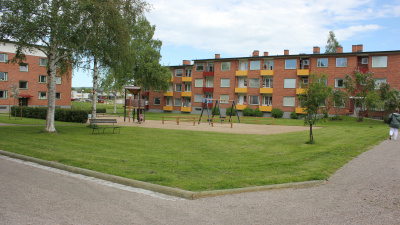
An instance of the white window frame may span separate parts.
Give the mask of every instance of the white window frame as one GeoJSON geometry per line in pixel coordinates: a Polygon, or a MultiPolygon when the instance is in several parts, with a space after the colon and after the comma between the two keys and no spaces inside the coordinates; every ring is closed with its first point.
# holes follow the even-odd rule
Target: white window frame
{"type": "Polygon", "coordinates": [[[203,82],[204,84],[203,80],[204,79],[195,79],[195,87],[203,87],[203,82]]]}
{"type": "Polygon", "coordinates": [[[182,77],[183,75],[183,69],[175,69],[175,77],[182,77]]]}
{"type": "Polygon", "coordinates": [[[371,67],[374,68],[386,68],[387,66],[388,56],[372,56],[372,63],[371,67]]]}
{"type": "Polygon", "coordinates": [[[249,88],[260,88],[260,78],[249,78],[249,88]]]}
{"type": "Polygon", "coordinates": [[[204,63],[196,63],[195,71],[200,72],[204,71],[204,63]]]}
{"type": "Polygon", "coordinates": [[[284,81],[284,88],[296,88],[296,79],[294,78],[285,78],[284,81]]]}
{"type": "Polygon", "coordinates": [[[161,104],[161,98],[157,97],[154,97],[153,100],[153,105],[159,105],[161,104]],[[158,100],[158,104],[156,102],[157,98],[158,100]]]}
{"type": "Polygon", "coordinates": [[[185,77],[192,77],[192,69],[185,69],[185,77]]]}
{"type": "Polygon", "coordinates": [[[47,92],[43,91],[39,91],[38,94],[38,99],[41,100],[46,100],[47,98],[47,92]]]}
{"type": "Polygon", "coordinates": [[[263,70],[274,70],[274,61],[272,60],[264,60],[263,66],[263,70]]]}
{"type": "Polygon", "coordinates": [[[263,95],[262,98],[262,105],[265,106],[272,106],[272,95],[263,95]]]}
{"type": "Polygon", "coordinates": [[[342,78],[335,78],[335,88],[344,88],[344,84],[344,79],[342,78]],[[342,80],[342,83],[343,85],[341,86],[338,85],[339,80],[342,80]]]}
{"type": "Polygon", "coordinates": [[[206,77],[205,82],[206,86],[205,84],[205,87],[210,87],[208,88],[214,87],[213,83],[214,85],[214,77],[206,77]]]}
{"type": "Polygon", "coordinates": [[[182,105],[182,99],[180,98],[175,98],[174,101],[174,106],[176,106],[181,107],[182,105]]]}
{"type": "Polygon", "coordinates": [[[286,59],[285,62],[285,69],[297,69],[297,59],[286,59]],[[294,61],[294,67],[291,65],[294,61]]]}
{"type": "Polygon", "coordinates": [[[259,105],[260,104],[259,97],[258,95],[250,95],[249,98],[249,105],[259,105]],[[252,100],[255,100],[256,98],[257,102],[258,103],[252,103],[252,100]]]}
{"type": "Polygon", "coordinates": [[[269,77],[263,77],[263,88],[273,88],[273,78],[269,77]]]}
{"type": "Polygon", "coordinates": [[[182,92],[182,84],[175,84],[175,92],[182,92]],[[179,88],[178,89],[178,87],[179,87],[179,88]],[[180,89],[180,90],[179,91],[179,89],[180,89]]]}
{"type": "Polygon", "coordinates": [[[3,97],[0,97],[0,99],[7,99],[8,97],[8,93],[7,92],[9,91],[5,90],[0,90],[0,92],[3,92],[3,97]]]}
{"type": "Polygon", "coordinates": [[[230,86],[230,78],[221,78],[221,82],[220,87],[223,88],[229,88],[230,86]]]}
{"type": "Polygon", "coordinates": [[[199,103],[197,102],[201,103],[203,98],[203,95],[201,94],[195,94],[194,97],[194,102],[199,103]]]}
{"type": "Polygon", "coordinates": [[[206,70],[208,72],[214,72],[214,62],[207,62],[207,63],[206,67],[207,65],[206,70]]]}
{"type": "Polygon", "coordinates": [[[248,61],[239,61],[239,71],[247,71],[248,69],[248,61]]]}
{"type": "Polygon", "coordinates": [[[328,65],[329,59],[327,58],[318,58],[317,61],[317,67],[321,68],[325,68],[329,66],[328,65]],[[325,60],[326,60],[326,65],[323,64],[325,60]]]}
{"type": "Polygon", "coordinates": [[[221,94],[220,97],[220,103],[223,104],[228,104],[229,102],[229,94],[221,94]]]}
{"type": "Polygon", "coordinates": [[[347,67],[347,57],[338,57],[340,58],[336,58],[336,67],[347,67]],[[343,63],[341,66],[340,63],[341,61],[339,60],[344,60],[342,61],[343,63]]]}
{"type": "Polygon", "coordinates": [[[283,106],[286,107],[295,107],[295,97],[288,96],[284,96],[283,99],[283,106]]]}
{"type": "Polygon", "coordinates": [[[46,58],[39,58],[39,66],[46,67],[47,65],[48,59],[46,58]]]}
{"type": "Polygon", "coordinates": [[[8,54],[2,53],[0,53],[0,62],[8,62],[8,54]]]}
{"type": "Polygon", "coordinates": [[[250,61],[250,70],[260,70],[261,62],[262,61],[259,60],[255,61],[250,61]]]}
{"type": "Polygon", "coordinates": [[[166,100],[166,106],[172,106],[173,105],[172,101],[173,103],[173,98],[171,97],[167,97],[166,100]]]}
{"type": "Polygon", "coordinates": [[[18,87],[20,88],[18,89],[23,89],[24,90],[29,89],[29,82],[27,81],[19,81],[18,87]],[[21,82],[25,82],[26,84],[26,88],[21,88],[21,82]]]}
{"type": "Polygon", "coordinates": [[[334,102],[334,108],[345,108],[346,107],[346,103],[344,99],[340,100],[344,103],[343,104],[341,107],[337,107],[335,103],[337,102],[335,100],[334,102]]]}
{"type": "Polygon", "coordinates": [[[47,83],[47,76],[45,75],[39,75],[39,83],[47,83]],[[42,81],[42,78],[44,78],[44,81],[42,81]]]}
{"type": "Polygon", "coordinates": [[[58,85],[62,84],[62,78],[59,76],[57,76],[55,77],[56,81],[57,86],[58,85]]]}
{"type": "Polygon", "coordinates": [[[56,92],[55,100],[56,99],[57,100],[61,100],[61,92],[56,92]],[[59,94],[59,98],[57,98],[57,94],[59,94]]]}
{"type": "Polygon", "coordinates": [[[22,64],[20,64],[19,67],[19,71],[22,72],[29,72],[29,65],[24,63],[22,64]],[[27,69],[24,69],[25,68],[27,69]]]}
{"type": "Polygon", "coordinates": [[[3,78],[0,78],[0,81],[8,81],[8,73],[6,72],[0,72],[0,74],[3,74],[3,78]]]}
{"type": "Polygon", "coordinates": [[[238,103],[236,104],[241,105],[247,105],[247,95],[245,94],[238,94],[238,103]]]}
{"type": "Polygon", "coordinates": [[[184,92],[191,92],[191,83],[184,83],[184,89],[185,87],[184,92]]]}
{"type": "Polygon", "coordinates": [[[247,88],[247,77],[239,77],[238,80],[238,88],[247,88]]]}
{"type": "Polygon", "coordinates": [[[378,89],[379,89],[380,84],[385,83],[387,83],[387,79],[385,78],[374,78],[375,84],[375,88],[378,89]]]}
{"type": "Polygon", "coordinates": [[[361,64],[369,64],[369,58],[367,57],[363,57],[365,58],[361,58],[361,64]]]}
{"type": "Polygon", "coordinates": [[[221,62],[221,71],[230,71],[230,62],[221,62]]]}
{"type": "Polygon", "coordinates": [[[183,107],[191,107],[191,98],[183,98],[183,102],[182,103],[183,107]]]}

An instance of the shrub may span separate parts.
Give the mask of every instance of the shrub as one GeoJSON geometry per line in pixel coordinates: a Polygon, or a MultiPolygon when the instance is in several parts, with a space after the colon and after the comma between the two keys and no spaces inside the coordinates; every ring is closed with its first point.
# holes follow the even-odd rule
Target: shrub
{"type": "MultiPolygon", "coordinates": [[[[55,121],[74,122],[80,123],[84,123],[87,121],[88,115],[89,113],[85,110],[74,110],[70,109],[56,108],[55,111],[55,121]]],[[[45,107],[23,107],[22,110],[22,116],[27,118],[46,119],[47,112],[47,108],[45,107]]],[[[19,116],[21,116],[21,107],[19,106],[12,106],[11,111],[12,115],[19,116]]]]}
{"type": "Polygon", "coordinates": [[[293,113],[292,111],[290,115],[291,119],[298,119],[298,116],[294,110],[293,113]]]}
{"type": "Polygon", "coordinates": [[[263,117],[263,112],[259,109],[258,108],[253,111],[253,116],[258,117],[263,117]]]}
{"type": "Polygon", "coordinates": [[[226,116],[236,116],[236,109],[233,107],[228,107],[226,110],[226,116]]]}
{"type": "Polygon", "coordinates": [[[218,108],[214,106],[212,109],[212,115],[220,115],[220,112],[219,108],[218,108]]]}
{"type": "Polygon", "coordinates": [[[323,109],[322,111],[323,115],[324,118],[328,118],[329,116],[329,114],[327,110],[323,109]]]}
{"type": "Polygon", "coordinates": [[[243,116],[253,116],[253,110],[249,107],[245,107],[247,108],[243,109],[242,114],[243,112],[243,116]]]}
{"type": "Polygon", "coordinates": [[[273,108],[271,112],[271,116],[275,118],[282,118],[283,116],[283,111],[281,109],[277,108],[273,108]]]}
{"type": "Polygon", "coordinates": [[[343,119],[339,116],[336,116],[336,115],[332,117],[328,120],[333,121],[340,121],[343,119]]]}

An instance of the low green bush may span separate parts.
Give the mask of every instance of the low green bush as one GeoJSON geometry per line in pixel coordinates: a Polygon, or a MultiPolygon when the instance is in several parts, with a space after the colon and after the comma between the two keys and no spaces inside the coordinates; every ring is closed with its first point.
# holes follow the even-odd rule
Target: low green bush
{"type": "Polygon", "coordinates": [[[271,111],[271,116],[275,118],[282,118],[283,116],[283,111],[281,109],[277,108],[273,108],[271,111]]]}
{"type": "Polygon", "coordinates": [[[253,116],[256,117],[263,117],[263,112],[259,109],[258,108],[253,111],[253,116]]]}
{"type": "Polygon", "coordinates": [[[226,110],[226,116],[236,116],[236,109],[233,107],[228,107],[226,110]]]}
{"type": "Polygon", "coordinates": [[[220,112],[219,108],[218,108],[214,106],[212,109],[212,115],[220,115],[220,112]]]}
{"type": "Polygon", "coordinates": [[[245,107],[247,108],[243,109],[242,114],[243,112],[243,116],[253,116],[253,109],[249,108],[251,107],[245,107]]]}
{"type": "MultiPolygon", "coordinates": [[[[84,123],[87,121],[88,115],[89,114],[87,110],[74,110],[70,109],[56,108],[55,111],[55,121],[74,122],[80,123],[84,123]]],[[[27,118],[46,119],[47,112],[47,108],[45,107],[23,107],[22,110],[22,116],[27,118]]],[[[12,106],[11,109],[11,115],[19,117],[21,116],[21,107],[19,106],[12,106]]]]}
{"type": "Polygon", "coordinates": [[[291,119],[298,119],[298,116],[294,110],[293,113],[292,111],[290,115],[291,119]]]}

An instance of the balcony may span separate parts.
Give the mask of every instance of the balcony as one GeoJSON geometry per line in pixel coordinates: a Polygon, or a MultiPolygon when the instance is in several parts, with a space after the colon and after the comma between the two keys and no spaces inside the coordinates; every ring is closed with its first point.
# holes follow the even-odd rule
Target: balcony
{"type": "Polygon", "coordinates": [[[271,112],[272,110],[272,106],[259,106],[259,110],[263,112],[271,112]]]}
{"type": "Polygon", "coordinates": [[[192,92],[181,92],[181,96],[184,97],[191,97],[192,96],[192,92]]]}
{"type": "Polygon", "coordinates": [[[236,105],[237,110],[244,110],[247,106],[248,105],[236,105]]]}
{"type": "Polygon", "coordinates": [[[361,73],[366,74],[368,72],[368,68],[360,68],[358,69],[361,73]]]}
{"type": "Polygon", "coordinates": [[[306,112],[305,113],[305,108],[295,108],[295,113],[300,114],[305,114],[306,112]]]}
{"type": "Polygon", "coordinates": [[[204,71],[203,74],[204,77],[214,77],[214,71],[204,71]]]}
{"type": "Polygon", "coordinates": [[[236,76],[247,76],[248,75],[248,71],[236,71],[236,76]]]}
{"type": "Polygon", "coordinates": [[[235,88],[235,93],[247,93],[247,87],[243,88],[235,88]]]}
{"type": "Polygon", "coordinates": [[[173,110],[173,106],[163,106],[163,110],[166,111],[172,111],[173,110]]]}
{"type": "Polygon", "coordinates": [[[306,89],[301,88],[297,88],[296,91],[296,95],[303,94],[305,90],[306,89]]]}
{"type": "Polygon", "coordinates": [[[149,91],[146,91],[142,92],[142,95],[145,96],[149,96],[149,91]]]}
{"type": "Polygon", "coordinates": [[[173,92],[165,92],[164,95],[166,97],[172,97],[173,96],[173,92]]]}
{"type": "Polygon", "coordinates": [[[309,76],[309,69],[298,69],[297,71],[297,75],[300,76],[309,76]]]}
{"type": "Polygon", "coordinates": [[[261,76],[273,76],[274,74],[274,70],[261,70],[260,73],[261,76]]]}
{"type": "Polygon", "coordinates": [[[214,92],[214,88],[212,87],[203,87],[203,92],[214,92]]]}
{"type": "Polygon", "coordinates": [[[260,88],[260,93],[263,94],[272,94],[273,92],[273,88],[260,88]]]}
{"type": "Polygon", "coordinates": [[[173,82],[174,81],[174,77],[171,77],[170,81],[173,82]]]}
{"type": "Polygon", "coordinates": [[[192,77],[182,77],[182,82],[192,82],[192,77]]]}
{"type": "Polygon", "coordinates": [[[191,110],[191,107],[181,107],[181,112],[189,112],[190,114],[191,110]]]}

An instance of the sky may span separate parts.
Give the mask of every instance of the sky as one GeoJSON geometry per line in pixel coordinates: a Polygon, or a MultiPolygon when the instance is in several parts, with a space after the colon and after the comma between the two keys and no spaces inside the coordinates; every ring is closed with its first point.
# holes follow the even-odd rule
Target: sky
{"type": "MultiPolygon", "coordinates": [[[[362,44],[364,51],[379,51],[400,50],[400,0],[260,0],[204,0],[200,1],[188,0],[146,0],[151,6],[151,10],[145,14],[151,24],[157,26],[154,38],[163,41],[161,52],[162,57],[161,64],[167,66],[182,65],[182,60],[211,59],[217,54],[221,54],[221,58],[240,57],[249,57],[254,50],[259,50],[261,54],[268,51],[270,55],[283,55],[286,48],[291,55],[303,53],[312,54],[313,46],[321,47],[321,53],[325,52],[325,47],[330,29],[335,32],[336,38],[343,48],[343,52],[351,52],[352,45],[362,44]]],[[[72,87],[93,87],[90,73],[74,70],[72,81],[72,87]]]]}

